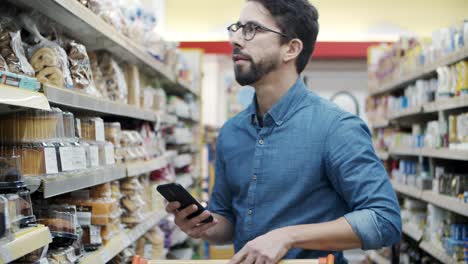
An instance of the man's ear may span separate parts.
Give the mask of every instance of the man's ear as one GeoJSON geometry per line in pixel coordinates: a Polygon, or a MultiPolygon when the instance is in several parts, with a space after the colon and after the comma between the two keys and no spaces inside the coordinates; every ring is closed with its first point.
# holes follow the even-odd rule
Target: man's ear
{"type": "Polygon", "coordinates": [[[301,40],[297,38],[293,38],[295,39],[290,40],[285,49],[283,56],[283,61],[287,63],[288,62],[297,58],[302,51],[303,49],[303,44],[301,40]]]}

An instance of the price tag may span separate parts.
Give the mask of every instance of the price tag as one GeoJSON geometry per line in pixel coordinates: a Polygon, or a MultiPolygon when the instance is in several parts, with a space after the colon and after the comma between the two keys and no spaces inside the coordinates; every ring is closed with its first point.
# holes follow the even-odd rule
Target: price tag
{"type": "Polygon", "coordinates": [[[54,147],[48,147],[44,148],[44,159],[45,164],[46,174],[57,174],[58,172],[58,168],[56,151],[54,147]]]}
{"type": "Polygon", "coordinates": [[[94,118],[95,126],[95,133],[96,141],[100,142],[104,142],[105,140],[105,134],[104,123],[102,119],[100,119],[96,118],[95,120],[94,118]]]}
{"type": "Polygon", "coordinates": [[[89,148],[89,156],[90,166],[93,167],[98,167],[99,165],[99,147],[94,145],[91,145],[89,148]]]}
{"type": "Polygon", "coordinates": [[[82,147],[73,147],[73,167],[76,169],[86,169],[86,152],[84,148],[82,147]]]}
{"type": "Polygon", "coordinates": [[[90,243],[93,244],[102,244],[101,231],[101,227],[99,226],[95,226],[91,225],[90,228],[90,243]]]}
{"type": "Polygon", "coordinates": [[[114,146],[111,144],[107,144],[104,146],[105,160],[106,165],[111,165],[115,163],[114,150],[114,146]]]}
{"type": "Polygon", "coordinates": [[[62,171],[71,171],[75,170],[73,160],[73,148],[71,147],[61,147],[59,148],[60,160],[62,171]]]}

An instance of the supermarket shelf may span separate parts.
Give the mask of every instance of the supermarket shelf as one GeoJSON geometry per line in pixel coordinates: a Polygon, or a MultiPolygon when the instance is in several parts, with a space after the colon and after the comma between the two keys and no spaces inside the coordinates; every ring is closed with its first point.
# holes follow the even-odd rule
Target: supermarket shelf
{"type": "Polygon", "coordinates": [[[163,168],[167,165],[167,160],[165,156],[162,156],[148,161],[144,161],[131,163],[126,165],[127,175],[127,176],[131,177],[133,176],[137,176],[141,174],[147,173],[163,168]]]}
{"type": "Polygon", "coordinates": [[[468,203],[464,203],[464,202],[455,198],[445,195],[440,194],[430,191],[423,191],[422,194],[421,199],[435,205],[448,210],[464,216],[468,217],[468,203]]]}
{"type": "Polygon", "coordinates": [[[468,217],[468,203],[465,203],[460,200],[456,199],[456,198],[434,192],[430,190],[421,190],[417,188],[401,184],[399,184],[392,180],[392,184],[395,190],[400,193],[432,204],[458,214],[468,217]]]}
{"type": "Polygon", "coordinates": [[[369,124],[369,126],[375,129],[384,128],[389,126],[390,124],[389,120],[378,120],[376,121],[375,121],[369,124]]]}
{"type": "Polygon", "coordinates": [[[38,109],[45,110],[50,110],[50,106],[48,101],[44,94],[30,91],[14,87],[4,85],[0,84],[0,111],[4,112],[9,111],[11,106],[16,107],[22,107],[38,109]]]}
{"type": "MultiPolygon", "coordinates": [[[[82,110],[90,111],[107,115],[114,115],[150,121],[156,121],[157,116],[155,112],[141,109],[137,107],[121,103],[114,102],[94,97],[81,93],[70,90],[49,86],[45,86],[44,92],[48,100],[52,103],[82,110]]],[[[74,3],[76,1],[70,1],[74,3]]]]}
{"type": "Polygon", "coordinates": [[[133,229],[127,232],[120,234],[113,238],[112,238],[110,242],[98,250],[84,257],[80,262],[82,264],[106,263],[109,261],[120,252],[132,244],[165,217],[167,213],[163,211],[152,213],[143,221],[133,229]]]}
{"type": "Polygon", "coordinates": [[[403,226],[403,232],[414,240],[418,242],[422,239],[423,233],[423,231],[413,224],[409,223],[404,223],[403,226]]]}
{"type": "Polygon", "coordinates": [[[44,198],[47,198],[70,192],[112,181],[121,179],[126,177],[125,166],[113,165],[115,166],[109,166],[93,169],[89,169],[77,172],[64,173],[54,178],[46,177],[42,180],[44,198]]]}
{"type": "Polygon", "coordinates": [[[112,26],[99,17],[90,10],[77,1],[63,0],[38,0],[34,1],[24,0],[8,0],[14,4],[37,10],[52,20],[63,26],[67,34],[86,45],[88,50],[106,50],[112,53],[115,57],[120,58],[127,62],[136,64],[149,75],[161,77],[167,82],[173,84],[164,87],[168,93],[182,94],[189,92],[196,95],[192,90],[184,84],[180,84],[177,80],[174,73],[165,65],[156,59],[147,52],[144,47],[138,44],[128,37],[119,32],[112,26]]]}
{"type": "Polygon", "coordinates": [[[391,155],[410,156],[420,156],[421,154],[421,153],[420,149],[413,148],[407,147],[395,147],[397,148],[392,148],[389,150],[389,154],[391,155]]]}
{"type": "Polygon", "coordinates": [[[385,93],[391,92],[399,89],[404,88],[411,83],[419,79],[435,74],[436,69],[439,67],[453,64],[468,57],[468,47],[465,48],[453,53],[445,58],[444,58],[433,64],[422,67],[416,71],[406,75],[399,79],[400,80],[393,81],[378,88],[374,90],[370,91],[370,95],[372,96],[380,94],[385,93]]]}
{"type": "Polygon", "coordinates": [[[417,199],[421,199],[423,191],[415,187],[410,186],[397,183],[393,180],[392,179],[392,184],[395,190],[400,193],[417,199]]]}
{"type": "Polygon", "coordinates": [[[424,156],[428,157],[444,159],[457,160],[464,161],[468,161],[468,151],[450,149],[446,148],[437,149],[431,148],[422,148],[421,151],[421,155],[424,156]]]}
{"type": "Polygon", "coordinates": [[[161,123],[171,125],[176,125],[178,122],[178,117],[176,115],[164,113],[162,112],[157,112],[157,115],[161,123]]]}
{"type": "Polygon", "coordinates": [[[77,1],[61,0],[38,0],[34,1],[24,0],[10,0],[13,4],[17,4],[37,10],[52,20],[63,26],[67,30],[67,34],[86,45],[89,50],[105,49],[112,53],[117,57],[132,63],[136,63],[150,74],[163,76],[174,82],[176,77],[170,73],[168,68],[147,53],[144,48],[138,45],[132,40],[116,30],[115,28],[96,15],[77,1]]]}
{"type": "Polygon", "coordinates": [[[422,249],[440,261],[445,264],[456,264],[457,262],[452,258],[445,253],[443,249],[431,243],[426,241],[422,241],[419,246],[422,249]]]}
{"type": "Polygon", "coordinates": [[[379,158],[384,161],[389,159],[389,155],[390,156],[388,152],[380,150],[376,150],[376,153],[379,158]]]}
{"type": "Polygon", "coordinates": [[[459,150],[444,148],[437,149],[433,148],[417,148],[401,147],[396,148],[391,148],[389,152],[391,156],[392,155],[409,156],[421,156],[442,159],[468,161],[468,150],[459,150]]]}
{"type": "Polygon", "coordinates": [[[382,256],[374,250],[370,250],[372,251],[367,251],[366,254],[372,261],[378,264],[390,264],[390,260],[382,256]]]}
{"type": "Polygon", "coordinates": [[[447,110],[451,110],[463,108],[468,108],[468,96],[460,96],[458,97],[445,99],[441,99],[431,103],[424,105],[423,108],[425,113],[430,113],[447,110]]]}
{"type": "Polygon", "coordinates": [[[186,90],[192,91],[191,92],[192,94],[198,96],[198,92],[187,82],[186,81],[179,78],[177,78],[177,82],[179,86],[180,86],[186,90]]]}
{"type": "Polygon", "coordinates": [[[417,106],[419,107],[416,107],[405,109],[396,113],[392,113],[389,118],[393,120],[416,115],[423,113],[423,110],[421,106],[417,106]]]}
{"type": "Polygon", "coordinates": [[[49,228],[42,225],[37,225],[39,226],[35,227],[24,229],[15,234],[15,239],[0,247],[0,263],[8,263],[13,261],[40,248],[45,246],[52,242],[52,238],[50,233],[49,228]]]}
{"type": "Polygon", "coordinates": [[[197,124],[199,121],[189,117],[190,118],[184,117],[179,116],[178,119],[183,122],[189,124],[197,124]]]}

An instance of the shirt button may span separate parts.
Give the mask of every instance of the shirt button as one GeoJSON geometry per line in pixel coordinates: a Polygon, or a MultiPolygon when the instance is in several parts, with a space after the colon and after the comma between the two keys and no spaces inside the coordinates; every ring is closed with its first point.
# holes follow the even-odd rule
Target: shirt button
{"type": "Polygon", "coordinates": [[[252,215],[253,211],[252,210],[248,210],[248,215],[252,215]]]}
{"type": "Polygon", "coordinates": [[[264,140],[262,139],[260,139],[259,142],[260,145],[263,145],[264,144],[264,140]]]}
{"type": "Polygon", "coordinates": [[[255,181],[257,180],[257,176],[255,175],[253,175],[252,180],[255,181]]]}

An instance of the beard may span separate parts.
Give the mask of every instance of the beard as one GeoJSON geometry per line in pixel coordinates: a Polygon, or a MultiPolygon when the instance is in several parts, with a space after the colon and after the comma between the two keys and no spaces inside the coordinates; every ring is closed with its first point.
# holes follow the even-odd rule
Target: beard
{"type": "Polygon", "coordinates": [[[266,59],[258,62],[254,62],[252,58],[249,58],[247,65],[235,65],[234,68],[236,81],[242,86],[251,85],[259,81],[266,75],[278,68],[279,63],[276,57],[270,56],[266,59]]]}

